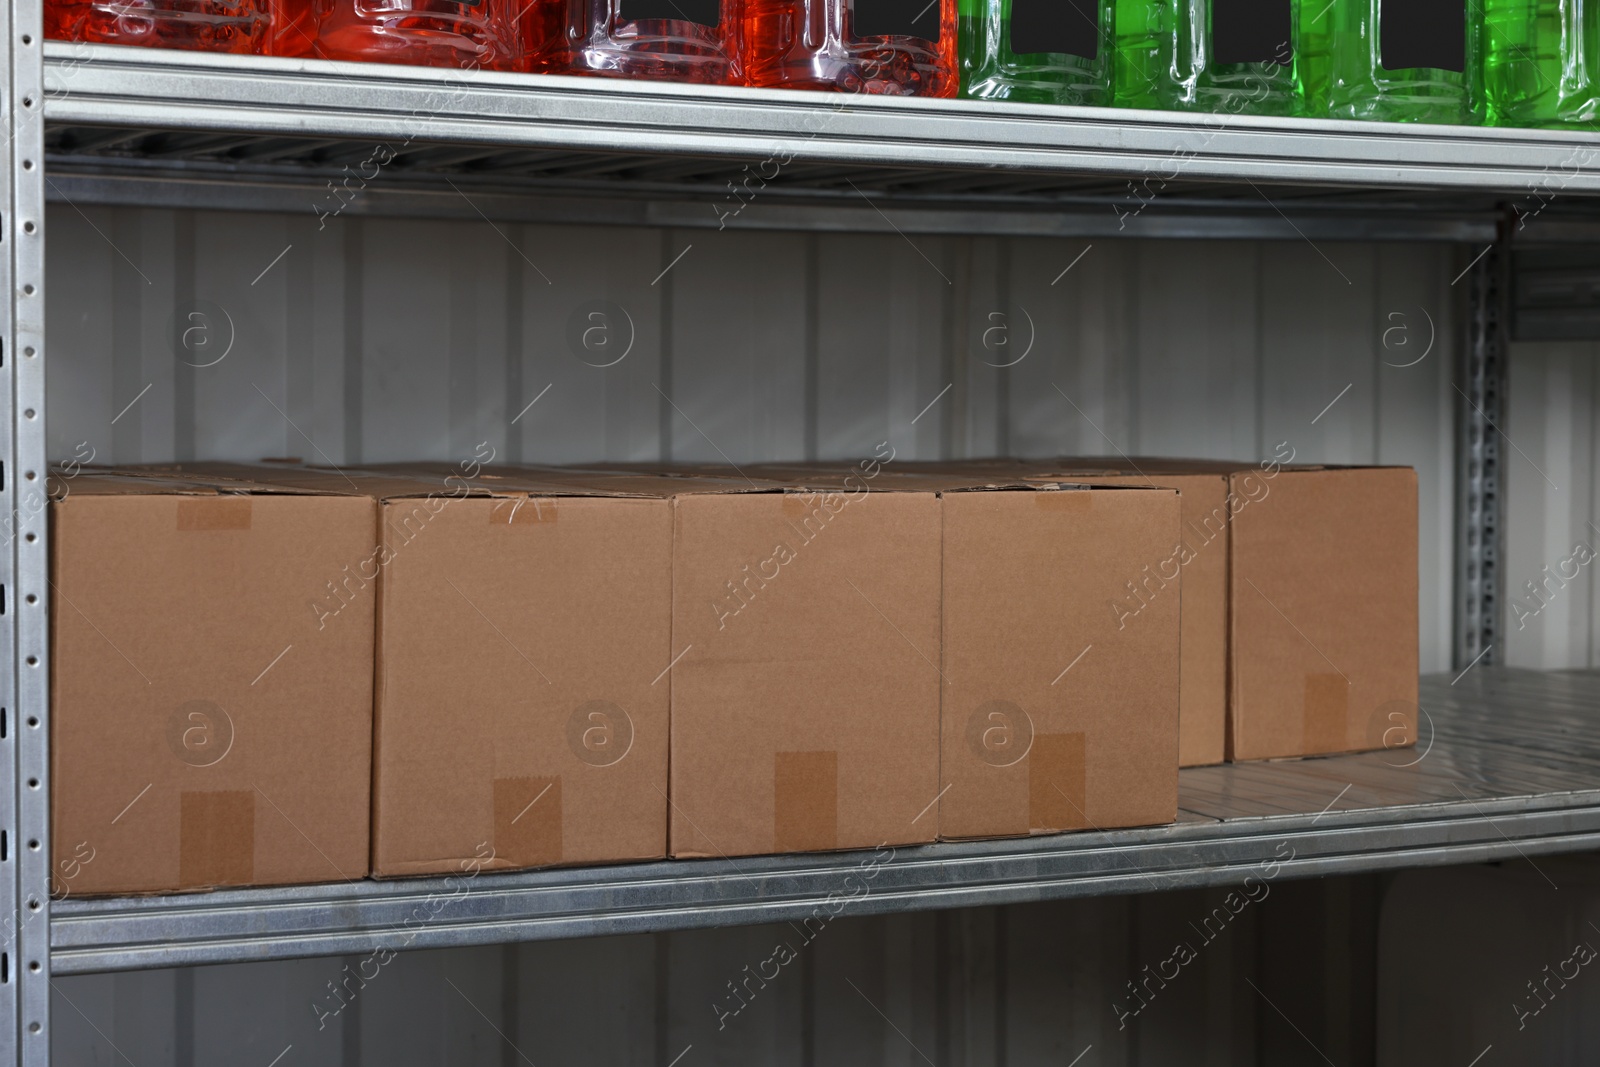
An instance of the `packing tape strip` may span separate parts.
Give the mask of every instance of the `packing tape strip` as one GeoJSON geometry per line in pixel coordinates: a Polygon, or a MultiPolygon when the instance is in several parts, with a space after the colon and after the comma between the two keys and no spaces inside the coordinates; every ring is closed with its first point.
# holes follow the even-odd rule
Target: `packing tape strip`
{"type": "Polygon", "coordinates": [[[1349,686],[1344,677],[1336,673],[1307,673],[1304,680],[1304,698],[1302,718],[1303,737],[1302,751],[1307,754],[1345,751],[1348,747],[1348,708],[1349,686]]]}
{"type": "Polygon", "coordinates": [[[1029,796],[1028,829],[1049,831],[1083,829],[1090,825],[1086,812],[1086,735],[1082,733],[1036,734],[1027,757],[1029,796]]]}
{"type": "Polygon", "coordinates": [[[837,753],[833,751],[809,751],[805,752],[775,752],[774,757],[774,813],[773,830],[774,852],[826,851],[837,847],[837,753]]]}
{"type": "Polygon", "coordinates": [[[182,531],[246,530],[251,528],[252,514],[252,502],[249,497],[240,495],[193,497],[180,498],[177,505],[177,530],[182,531]]]}
{"type": "Polygon", "coordinates": [[[494,524],[543,524],[557,522],[559,511],[555,498],[530,497],[499,500],[489,512],[489,523],[494,524]]]}
{"type": "Polygon", "coordinates": [[[180,797],[179,880],[184,888],[248,884],[254,880],[254,829],[255,799],[253,791],[182,791],[180,797]]]}
{"type": "Polygon", "coordinates": [[[557,864],[563,860],[562,811],[561,780],[559,776],[545,777],[499,778],[493,780],[493,842],[496,858],[514,867],[533,867],[557,864]]]}

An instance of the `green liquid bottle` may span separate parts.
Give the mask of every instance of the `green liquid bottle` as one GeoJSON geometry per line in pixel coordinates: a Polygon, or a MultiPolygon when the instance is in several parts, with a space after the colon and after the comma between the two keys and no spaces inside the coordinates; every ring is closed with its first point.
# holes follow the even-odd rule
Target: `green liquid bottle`
{"type": "Polygon", "coordinates": [[[1333,0],[1298,0],[1296,56],[1301,85],[1300,114],[1311,117],[1326,117],[1329,112],[1329,97],[1331,88],[1334,44],[1334,29],[1333,0]]]}
{"type": "Polygon", "coordinates": [[[962,91],[964,97],[1100,107],[1111,104],[1113,0],[958,0],[958,42],[962,91]]]}
{"type": "Polygon", "coordinates": [[[1481,122],[1483,105],[1480,74],[1481,0],[1334,0],[1326,18],[1332,18],[1333,49],[1327,115],[1336,118],[1457,124],[1481,122]]]}
{"type": "Polygon", "coordinates": [[[1118,0],[1116,14],[1117,45],[1116,100],[1119,106],[1232,114],[1292,115],[1300,112],[1300,90],[1295,28],[1298,12],[1293,0],[1118,0]]]}
{"type": "Polygon", "coordinates": [[[1597,128],[1600,124],[1600,4],[1593,0],[1484,0],[1483,75],[1487,122],[1500,126],[1597,128]]]}

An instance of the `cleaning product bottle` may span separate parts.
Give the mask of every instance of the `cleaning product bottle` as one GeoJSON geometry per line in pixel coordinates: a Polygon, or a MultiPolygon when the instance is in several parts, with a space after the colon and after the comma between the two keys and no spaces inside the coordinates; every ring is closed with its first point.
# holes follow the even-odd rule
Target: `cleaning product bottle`
{"type": "Polygon", "coordinates": [[[327,0],[314,53],[321,58],[480,69],[516,69],[519,57],[514,22],[524,6],[509,0],[327,0]]]}
{"type": "Polygon", "coordinates": [[[266,40],[270,18],[269,0],[46,0],[44,7],[44,33],[49,38],[89,42],[236,53],[260,53],[266,40]]]}
{"type": "Polygon", "coordinates": [[[268,54],[287,57],[307,56],[313,53],[321,10],[318,0],[270,0],[270,20],[264,51],[268,54]]]}
{"type": "Polygon", "coordinates": [[[1116,101],[1120,106],[1237,114],[1289,115],[1298,112],[1300,96],[1296,41],[1297,10],[1293,0],[1118,0],[1116,14],[1117,48],[1116,101]]]}
{"type": "Polygon", "coordinates": [[[1483,101],[1480,72],[1481,0],[1331,0],[1332,60],[1328,96],[1328,116],[1337,118],[1463,124],[1481,121],[1483,101]]]}
{"type": "Polygon", "coordinates": [[[1097,106],[1111,103],[1114,0],[959,0],[958,47],[963,95],[971,98],[1004,99],[1026,102],[1097,106]]]}
{"type": "Polygon", "coordinates": [[[968,98],[1003,99],[1025,102],[1099,106],[1111,103],[1113,0],[958,0],[958,41],[962,94],[968,98]]]}
{"type": "Polygon", "coordinates": [[[1297,17],[1295,51],[1300,84],[1299,114],[1311,117],[1327,117],[1332,74],[1334,31],[1333,0],[1297,0],[1297,17]]]}
{"type": "Polygon", "coordinates": [[[956,43],[957,20],[955,0],[745,0],[746,77],[751,85],[875,94],[952,97],[960,87],[956,43]]]}
{"type": "Polygon", "coordinates": [[[570,71],[576,73],[670,80],[706,84],[735,84],[742,81],[741,0],[570,0],[568,33],[570,71]]]}
{"type": "Polygon", "coordinates": [[[1487,123],[1504,126],[1593,128],[1600,123],[1600,4],[1593,0],[1484,0],[1483,73],[1487,123]]]}

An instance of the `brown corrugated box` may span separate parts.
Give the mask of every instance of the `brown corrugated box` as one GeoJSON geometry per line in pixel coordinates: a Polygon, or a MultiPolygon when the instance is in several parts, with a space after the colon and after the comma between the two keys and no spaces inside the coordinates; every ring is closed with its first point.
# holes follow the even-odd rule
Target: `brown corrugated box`
{"type": "MultiPolygon", "coordinates": [[[[1180,491],[1182,521],[1177,543],[1169,552],[1145,564],[1137,575],[1125,582],[1120,597],[1109,606],[1121,627],[1140,621],[1152,600],[1181,591],[1180,613],[1181,641],[1179,760],[1181,766],[1201,766],[1222,763],[1226,755],[1227,686],[1228,528],[1228,480],[1217,474],[1166,473],[1155,482],[1180,491]]],[[[1078,473],[1069,476],[1087,483],[1132,486],[1150,484],[1143,475],[1078,473]]]]}
{"type": "Polygon", "coordinates": [[[672,513],[673,655],[660,659],[661,687],[671,691],[671,854],[679,857],[726,856],[866,847],[933,841],[937,832],[940,512],[936,491],[919,486],[880,492],[878,461],[865,461],[848,470],[778,480],[729,467],[529,468],[524,474],[598,491],[645,492],[670,503],[672,513]]]}
{"type": "Polygon", "coordinates": [[[1120,629],[1141,621],[1153,600],[1177,595],[1181,584],[1181,644],[1179,758],[1181,767],[1222,763],[1226,756],[1227,708],[1228,554],[1228,477],[1216,472],[1143,474],[1090,461],[1027,464],[1031,476],[1063,477],[1089,484],[1168,487],[1180,491],[1182,522],[1177,542],[1168,551],[1146,561],[1135,574],[1129,576],[1107,606],[1120,629]]]}
{"type": "MultiPolygon", "coordinates": [[[[1218,668],[1211,656],[1222,650],[1227,662],[1227,757],[1236,760],[1302,756],[1398,747],[1416,743],[1418,707],[1417,496],[1415,471],[1405,467],[1290,466],[1295,451],[1285,443],[1262,463],[1148,457],[1073,458],[1042,461],[979,460],[957,466],[996,475],[1022,470],[1030,477],[1084,477],[1094,470],[1117,470],[1116,482],[1174,485],[1185,490],[1184,522],[1182,576],[1186,715],[1202,687],[1209,692],[1218,668]],[[1227,554],[1225,646],[1215,631],[1218,549],[1227,554]],[[1212,479],[1226,479],[1226,532],[1220,534],[1212,479]]],[[[1126,609],[1165,592],[1140,576],[1126,609]]],[[[1190,764],[1190,722],[1216,722],[1204,713],[1185,717],[1185,763],[1190,764]]]]}
{"type": "Polygon", "coordinates": [[[1138,471],[1145,462],[1112,457],[1050,460],[977,459],[945,462],[926,461],[898,464],[902,471],[970,478],[985,477],[1000,485],[1008,481],[1065,479],[1082,484],[1173,488],[1180,492],[1183,523],[1176,545],[1144,560],[1121,579],[1121,585],[1102,607],[1121,630],[1144,616],[1146,604],[1158,597],[1180,600],[1181,640],[1179,759],[1181,767],[1222,763],[1225,758],[1227,719],[1228,544],[1227,476],[1219,472],[1165,473],[1160,479],[1138,471]]]}
{"type": "MultiPolygon", "coordinates": [[[[972,838],[1166,823],[1176,818],[1179,696],[1180,597],[1175,580],[1167,595],[1152,599],[1133,625],[1108,607],[1150,565],[1170,556],[1179,534],[1181,500],[1174,490],[1050,481],[1009,462],[978,463],[898,465],[880,476],[877,487],[938,492],[941,512],[941,838],[972,838]]],[[[757,476],[794,479],[815,471],[808,465],[765,465],[757,476]]]]}
{"type": "Polygon", "coordinates": [[[932,841],[937,831],[940,598],[940,506],[934,491],[880,491],[875,461],[850,477],[809,479],[803,490],[786,492],[678,492],[674,497],[674,656],[672,683],[672,853],[677,856],[708,856],[868,847],[932,841]]]}
{"type": "Polygon", "coordinates": [[[374,787],[373,872],[380,876],[642,860],[666,855],[669,684],[662,674],[671,657],[671,507],[665,498],[629,489],[623,480],[572,479],[539,472],[433,465],[381,467],[372,486],[382,499],[382,544],[374,787]]]}
{"type": "Polygon", "coordinates": [[[1418,581],[1417,480],[1412,468],[1284,468],[1275,473],[1255,467],[1230,474],[1232,511],[1230,758],[1238,760],[1347,752],[1415,744],[1417,736],[1418,692],[1418,581]]]}
{"type": "Polygon", "coordinates": [[[1180,603],[1178,595],[1154,598],[1134,624],[1120,625],[1106,607],[1130,578],[1169,553],[1180,524],[1179,495],[1171,490],[1078,485],[943,493],[943,672],[947,682],[943,703],[940,833],[943,838],[968,838],[1166,823],[1177,817],[1180,603]]]}
{"type": "MultiPolygon", "coordinates": [[[[1404,467],[1289,466],[1294,450],[1285,445],[1261,463],[1138,457],[1121,459],[1121,471],[1162,484],[1217,477],[1226,478],[1227,554],[1228,759],[1238,760],[1315,755],[1405,746],[1416,742],[1418,658],[1417,495],[1415,470],[1404,467]]],[[[1212,586],[1193,582],[1212,567],[1215,507],[1202,507],[1199,496],[1186,503],[1185,542],[1195,558],[1183,566],[1186,621],[1184,670],[1197,659],[1187,624],[1191,595],[1212,586]]],[[[1073,459],[1029,464],[1051,475],[1117,461],[1073,459]]]]}
{"type": "Polygon", "coordinates": [[[939,516],[933,491],[878,492],[870,485],[879,465],[873,461],[853,471],[790,484],[724,467],[622,467],[497,469],[487,475],[537,479],[585,493],[644,494],[671,511],[671,528],[662,549],[670,553],[671,649],[651,659],[654,692],[671,697],[671,855],[678,856],[746,855],[924,842],[935,840],[938,749],[939,516]]]}
{"type": "Polygon", "coordinates": [[[320,620],[311,606],[346,565],[371,552],[376,530],[374,504],[365,497],[339,494],[333,480],[302,488],[201,472],[176,478],[144,473],[78,472],[54,479],[52,513],[52,832],[54,891],[59,894],[135,893],[362,878],[367,869],[374,601],[367,597],[332,620],[320,620]]]}

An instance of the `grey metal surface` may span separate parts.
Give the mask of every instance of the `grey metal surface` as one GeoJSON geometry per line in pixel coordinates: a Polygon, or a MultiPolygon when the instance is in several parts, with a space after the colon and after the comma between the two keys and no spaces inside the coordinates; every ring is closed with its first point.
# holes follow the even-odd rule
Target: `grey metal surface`
{"type": "MultiPolygon", "coordinates": [[[[726,210],[727,164],[671,183],[573,183],[536,174],[486,175],[469,170],[440,174],[398,172],[363,187],[340,212],[342,216],[434,219],[754,231],[914,234],[971,234],[1032,237],[1109,237],[1396,242],[1484,242],[1494,238],[1497,215],[1491,203],[1456,199],[1392,204],[1297,199],[1284,214],[1267,201],[1168,196],[1157,209],[1119,218],[1115,195],[998,195],[956,197],[826,188],[800,184],[776,187],[735,214],[726,210]]],[[[133,206],[311,214],[342,178],[340,171],[314,162],[249,167],[212,160],[172,162],[56,151],[48,155],[51,200],[75,205],[133,206]]]]}
{"type": "Polygon", "coordinates": [[[242,162],[296,157],[320,140],[324,162],[348,166],[371,182],[396,158],[426,168],[534,166],[575,180],[603,182],[614,177],[668,179],[675,169],[703,172],[706,160],[737,159],[751,168],[740,192],[758,196],[767,184],[882,185],[949,192],[1062,188],[1065,177],[1123,203],[1121,218],[1197,184],[1225,182],[1224,195],[1269,200],[1262,187],[1326,186],[1357,190],[1444,189],[1525,194],[1536,186],[1545,200],[1600,192],[1599,146],[1592,134],[1206,115],[825,94],[323,62],[54,43],[46,50],[47,118],[59,128],[89,127],[63,150],[124,151],[173,159],[220,156],[242,162]],[[515,155],[463,150],[465,145],[517,150],[515,155]]]}
{"type": "Polygon", "coordinates": [[[1456,567],[1454,620],[1455,668],[1504,662],[1504,649],[1495,648],[1501,637],[1504,583],[1502,559],[1505,548],[1502,430],[1506,416],[1508,364],[1506,356],[1507,282],[1510,267],[1503,246],[1493,243],[1477,252],[1464,271],[1467,281],[1467,329],[1461,354],[1455,404],[1457,419],[1456,567]]]}
{"type": "Polygon", "coordinates": [[[1580,246],[1562,245],[1536,246],[1517,250],[1512,257],[1509,336],[1510,341],[1600,340],[1600,258],[1592,242],[1580,246]]]}
{"type": "Polygon", "coordinates": [[[10,129],[0,156],[8,186],[3,219],[4,324],[0,339],[0,422],[9,428],[0,447],[5,515],[4,550],[0,552],[0,627],[5,678],[0,688],[0,782],[0,823],[0,921],[6,926],[0,987],[0,1062],[42,1067],[50,1062],[48,764],[48,588],[45,484],[47,473],[44,422],[44,99],[42,83],[42,5],[40,0],[14,0],[0,16],[1,54],[6,56],[5,114],[10,129]]]}
{"type": "Polygon", "coordinates": [[[1190,769],[1180,775],[1181,818],[1167,827],[823,855],[676,862],[440,879],[228,891],[189,896],[59,902],[50,926],[56,973],[80,973],[233,961],[547,939],[782,921],[800,923],[812,915],[884,913],[1242,883],[1247,876],[1295,877],[1480,861],[1600,848],[1600,675],[1587,672],[1542,673],[1477,667],[1452,686],[1448,677],[1425,679],[1419,747],[1324,759],[1190,769]]]}
{"type": "MultiPolygon", "coordinates": [[[[16,154],[18,135],[27,116],[14,105],[17,56],[15,9],[0,11],[0,55],[6,56],[6,83],[0,91],[0,112],[6,124],[6,137],[0,147],[0,163],[8,185],[0,220],[0,298],[0,359],[9,355],[7,373],[0,373],[0,423],[15,430],[14,414],[16,346],[21,299],[17,283],[20,250],[14,225],[16,202],[22,186],[16,154]]],[[[0,978],[14,979],[22,950],[18,897],[22,877],[15,853],[21,802],[19,779],[23,761],[14,726],[0,742],[0,841],[8,842],[0,857],[0,929],[5,930],[0,946],[0,978]]],[[[0,597],[15,603],[18,552],[13,531],[20,511],[16,476],[17,442],[14,431],[0,437],[0,496],[7,521],[4,551],[0,551],[0,597]]],[[[0,708],[16,709],[21,651],[15,611],[0,614],[0,708]]],[[[22,1038],[19,982],[0,982],[0,1063],[19,1063],[22,1038]]],[[[0,709],[0,721],[8,714],[0,709]]]]}

